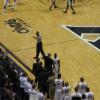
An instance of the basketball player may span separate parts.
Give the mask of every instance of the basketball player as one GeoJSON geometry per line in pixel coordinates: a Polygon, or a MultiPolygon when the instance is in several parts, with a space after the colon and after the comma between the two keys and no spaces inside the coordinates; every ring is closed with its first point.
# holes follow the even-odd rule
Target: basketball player
{"type": "Polygon", "coordinates": [[[73,12],[71,13],[74,14],[75,14],[75,12],[73,8],[73,0],[67,0],[67,6],[65,11],[63,12],[66,13],[67,13],[67,11],[69,8],[70,7],[73,12]]]}
{"type": "Polygon", "coordinates": [[[12,5],[12,6],[10,4],[10,0],[4,0],[4,5],[2,13],[6,12],[7,7],[11,7],[12,7],[13,10],[14,10],[16,3],[17,0],[14,0],[13,4],[12,5]]]}
{"type": "Polygon", "coordinates": [[[81,77],[79,82],[77,86],[78,88],[78,92],[82,94],[85,94],[87,86],[86,82],[85,82],[83,77],[81,77]]]}
{"type": "Polygon", "coordinates": [[[49,7],[50,11],[53,6],[55,7],[53,8],[57,8],[56,4],[56,0],[51,0],[51,6],[49,7]]]}
{"type": "Polygon", "coordinates": [[[56,79],[55,80],[55,86],[56,88],[55,93],[54,100],[60,100],[62,91],[62,86],[63,80],[61,78],[61,74],[58,74],[58,78],[56,79]]]}
{"type": "Polygon", "coordinates": [[[37,40],[36,49],[36,57],[35,55],[34,59],[37,59],[39,55],[40,51],[44,59],[45,55],[43,49],[42,45],[43,47],[42,42],[42,38],[39,31],[36,31],[36,38],[34,35],[33,38],[35,38],[37,40]]]}
{"type": "Polygon", "coordinates": [[[86,100],[94,100],[94,95],[91,91],[90,93],[90,90],[87,86],[85,96],[86,96],[86,100]]]}
{"type": "Polygon", "coordinates": [[[67,81],[66,84],[65,82],[62,88],[62,95],[60,100],[64,100],[65,96],[69,96],[70,92],[70,87],[67,81]]]}
{"type": "Polygon", "coordinates": [[[60,74],[60,61],[57,55],[57,53],[54,53],[53,64],[54,62],[53,67],[53,69],[55,76],[56,79],[59,72],[60,74]]]}

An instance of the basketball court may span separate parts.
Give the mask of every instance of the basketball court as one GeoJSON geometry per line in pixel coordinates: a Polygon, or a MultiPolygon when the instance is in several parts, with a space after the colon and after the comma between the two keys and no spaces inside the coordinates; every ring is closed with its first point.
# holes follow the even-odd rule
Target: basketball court
{"type": "MultiPolygon", "coordinates": [[[[100,64],[100,28],[100,1],[98,0],[77,0],[74,8],[76,12],[74,16],[71,11],[72,10],[68,10],[68,13],[62,13],[65,9],[66,5],[66,1],[62,0],[56,0],[58,8],[50,11],[49,8],[50,4],[50,0],[26,0],[22,1],[18,0],[18,3],[15,11],[11,11],[9,7],[6,12],[7,13],[1,14],[0,15],[0,44],[2,48],[4,48],[9,51],[8,55],[18,63],[25,72],[27,72],[30,78],[34,78],[34,77],[31,72],[32,68],[32,64],[36,61],[34,59],[36,47],[36,40],[32,38],[34,34],[35,36],[36,31],[40,31],[43,39],[43,46],[45,53],[51,52],[50,53],[52,54],[52,58],[55,52],[57,52],[61,61],[61,70],[62,76],[64,80],[68,81],[72,89],[74,87],[75,83],[77,83],[80,77],[83,76],[93,92],[95,96],[95,100],[99,100],[100,96],[100,64]]],[[[3,2],[3,0],[1,0],[0,3],[0,13],[2,12],[3,2]]]]}

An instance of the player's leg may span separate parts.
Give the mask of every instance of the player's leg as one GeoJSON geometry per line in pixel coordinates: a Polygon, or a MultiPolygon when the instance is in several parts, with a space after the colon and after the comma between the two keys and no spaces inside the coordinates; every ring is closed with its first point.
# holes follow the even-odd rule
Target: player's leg
{"type": "Polygon", "coordinates": [[[71,1],[70,8],[72,9],[73,13],[71,14],[75,14],[75,10],[73,9],[73,5],[71,1]]]}
{"type": "Polygon", "coordinates": [[[49,7],[50,11],[53,6],[53,0],[51,0],[51,6],[49,7]]]}
{"type": "Polygon", "coordinates": [[[7,6],[11,5],[10,4],[10,0],[4,0],[4,4],[2,13],[4,13],[6,10],[7,6]]]}
{"type": "Polygon", "coordinates": [[[56,4],[56,0],[53,0],[54,8],[57,8],[56,4]]]}
{"type": "Polygon", "coordinates": [[[14,0],[14,1],[12,5],[12,9],[14,10],[16,5],[17,0],[14,0]]]}
{"type": "Polygon", "coordinates": [[[50,11],[51,9],[54,5],[54,0],[51,0],[51,6],[49,7],[50,11]]]}
{"type": "Polygon", "coordinates": [[[65,13],[67,13],[67,11],[69,8],[68,0],[67,1],[67,6],[64,12],[65,13]]]}

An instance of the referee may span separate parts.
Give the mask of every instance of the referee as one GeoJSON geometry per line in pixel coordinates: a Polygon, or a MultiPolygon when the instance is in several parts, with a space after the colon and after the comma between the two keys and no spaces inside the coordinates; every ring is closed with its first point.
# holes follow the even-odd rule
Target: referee
{"type": "Polygon", "coordinates": [[[75,12],[73,8],[73,4],[74,0],[67,0],[67,6],[65,11],[63,12],[66,13],[67,13],[67,11],[69,8],[70,7],[73,12],[71,13],[74,14],[75,14],[75,12]]]}
{"type": "Polygon", "coordinates": [[[33,39],[34,37],[37,41],[36,48],[36,57],[35,55],[34,59],[37,59],[39,55],[40,51],[41,52],[43,59],[45,56],[45,54],[43,50],[42,39],[39,31],[36,31],[36,36],[33,36],[33,39]]]}

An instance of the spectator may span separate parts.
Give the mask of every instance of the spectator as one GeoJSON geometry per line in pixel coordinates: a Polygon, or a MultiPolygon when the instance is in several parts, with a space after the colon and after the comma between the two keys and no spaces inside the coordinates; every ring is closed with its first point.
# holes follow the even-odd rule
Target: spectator
{"type": "Polygon", "coordinates": [[[74,91],[76,92],[71,95],[72,99],[73,100],[82,100],[82,94],[78,92],[78,88],[76,86],[74,90],[76,90],[74,91]]]}

